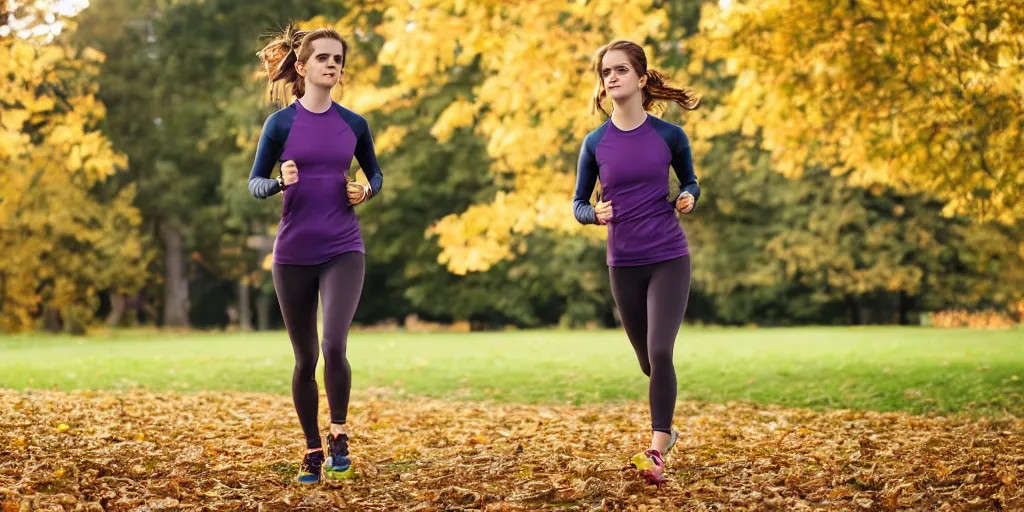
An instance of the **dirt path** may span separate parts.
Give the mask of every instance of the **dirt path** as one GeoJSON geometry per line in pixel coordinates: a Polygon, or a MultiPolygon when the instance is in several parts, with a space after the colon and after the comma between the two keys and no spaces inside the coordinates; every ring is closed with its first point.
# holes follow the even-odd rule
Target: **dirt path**
{"type": "MultiPolygon", "coordinates": [[[[676,424],[683,434],[669,462],[670,481],[659,489],[641,482],[625,461],[642,448],[647,417],[645,404],[555,407],[373,398],[352,403],[352,457],[361,474],[358,480],[311,487],[292,484],[303,447],[289,396],[227,393],[176,394],[67,392],[0,390],[0,510],[517,510],[1024,510],[1024,420],[972,421],[890,414],[842,412],[818,413],[801,410],[679,403],[676,424]]],[[[326,419],[326,398],[320,402],[326,419]]]]}

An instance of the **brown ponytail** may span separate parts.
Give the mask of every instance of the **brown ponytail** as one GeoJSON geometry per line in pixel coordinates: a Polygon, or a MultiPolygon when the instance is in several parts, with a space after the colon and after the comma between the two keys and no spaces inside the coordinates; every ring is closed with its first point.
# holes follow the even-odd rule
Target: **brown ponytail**
{"type": "Polygon", "coordinates": [[[664,101],[670,101],[678,104],[683,108],[689,110],[696,110],[701,98],[689,89],[668,86],[666,77],[654,69],[648,69],[646,55],[642,47],[633,42],[620,40],[611,43],[599,49],[593,62],[593,68],[598,77],[598,83],[592,100],[591,113],[599,110],[607,116],[610,114],[603,109],[602,102],[607,94],[604,87],[601,72],[603,58],[608,51],[620,50],[625,52],[636,72],[642,77],[647,77],[642,90],[643,109],[648,112],[654,106],[664,101]]]}
{"type": "Polygon", "coordinates": [[[671,101],[676,103],[686,110],[695,110],[700,102],[700,98],[691,89],[671,87],[666,84],[666,77],[654,69],[650,69],[646,71],[647,80],[642,90],[643,96],[643,106],[644,110],[648,110],[653,104],[663,101],[671,101]]]}
{"type": "Polygon", "coordinates": [[[285,101],[285,87],[291,83],[291,95],[296,98],[301,98],[304,94],[304,78],[299,75],[295,67],[296,62],[305,62],[312,54],[312,42],[319,39],[333,39],[341,42],[343,50],[341,66],[343,70],[347,54],[347,43],[334,29],[329,27],[310,30],[300,30],[293,24],[289,24],[287,28],[257,53],[269,82],[268,90],[271,101],[285,101]]]}

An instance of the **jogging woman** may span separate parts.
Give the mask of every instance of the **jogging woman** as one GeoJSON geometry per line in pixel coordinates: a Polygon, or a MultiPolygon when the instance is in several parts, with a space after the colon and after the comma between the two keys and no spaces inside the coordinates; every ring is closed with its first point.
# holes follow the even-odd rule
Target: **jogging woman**
{"type": "Polygon", "coordinates": [[[649,377],[649,398],[653,432],[650,447],[630,460],[652,484],[664,481],[664,459],[679,435],[672,427],[677,388],[673,359],[674,343],[685,313],[690,287],[690,261],[688,244],[676,213],[691,213],[700,194],[687,135],[675,125],[648,114],[648,110],[658,101],[673,101],[692,111],[700,101],[688,90],[666,86],[664,76],[648,67],[644,49],[632,42],[616,41],[599,49],[593,65],[599,80],[592,107],[606,114],[601,101],[610,96],[614,108],[608,120],[585,137],[579,156],[574,198],[574,215],[580,223],[607,226],[607,260],[612,294],[626,334],[638,358],[641,370],[649,377]],[[669,166],[682,184],[679,196],[669,198],[669,166]],[[602,191],[595,206],[589,201],[599,178],[602,191]]]}
{"type": "Polygon", "coordinates": [[[384,180],[376,159],[371,132],[365,119],[333,101],[330,93],[343,76],[347,44],[331,27],[301,32],[292,26],[258,53],[272,88],[289,86],[296,100],[269,116],[263,127],[249,181],[249,191],[262,200],[280,192],[284,194],[281,218],[273,253],[273,281],[295,357],[292,385],[293,401],[307,445],[297,479],[300,483],[318,483],[323,475],[329,478],[346,478],[352,474],[346,425],[351,386],[351,370],[346,354],[347,336],[361,295],[365,268],[365,251],[355,207],[379,193],[384,180]],[[322,348],[325,361],[324,377],[331,422],[325,455],[318,428],[318,390],[315,375],[320,349],[317,328],[318,294],[324,307],[322,348]],[[369,180],[369,186],[347,180],[347,174],[354,157],[369,180]],[[283,162],[278,178],[269,177],[277,163],[283,162]]]}

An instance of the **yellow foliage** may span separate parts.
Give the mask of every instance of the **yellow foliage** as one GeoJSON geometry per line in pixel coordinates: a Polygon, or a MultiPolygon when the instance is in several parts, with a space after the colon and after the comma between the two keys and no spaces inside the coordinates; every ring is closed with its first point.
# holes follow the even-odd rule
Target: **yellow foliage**
{"type": "Polygon", "coordinates": [[[408,131],[407,126],[400,126],[394,125],[388,127],[376,137],[374,142],[375,150],[379,153],[384,153],[390,151],[398,146],[402,141],[408,131]]]}
{"type": "Polygon", "coordinates": [[[1007,329],[1020,325],[1011,316],[1001,312],[992,310],[977,311],[955,310],[945,310],[930,314],[930,325],[943,328],[1001,329],[1007,329]]]}
{"type": "Polygon", "coordinates": [[[968,214],[982,221],[997,219],[1010,224],[1024,217],[1024,164],[1019,156],[1024,153],[1024,31],[1024,5],[1019,2],[978,2],[965,8],[953,2],[921,2],[885,3],[875,0],[853,2],[754,0],[733,3],[726,9],[705,3],[700,33],[687,45],[694,49],[692,70],[704,69],[708,62],[723,62],[725,72],[736,77],[736,85],[697,125],[699,139],[736,131],[748,134],[760,130],[764,148],[772,152],[777,171],[796,177],[809,165],[822,165],[847,174],[855,185],[887,184],[905,192],[932,194],[948,203],[947,214],[968,214]]]}
{"type": "Polygon", "coordinates": [[[473,123],[475,110],[474,105],[468,101],[460,100],[453,103],[446,108],[438,118],[430,132],[435,137],[442,142],[446,142],[455,130],[462,127],[471,125],[473,123]]]}
{"type": "MultiPolygon", "coordinates": [[[[584,232],[572,216],[571,199],[579,147],[584,136],[604,120],[590,114],[589,102],[597,80],[589,67],[597,48],[619,37],[641,43],[660,34],[668,25],[667,14],[650,0],[631,2],[596,0],[584,2],[551,2],[542,0],[465,2],[454,0],[427,0],[370,5],[354,9],[337,27],[347,32],[372,30],[386,41],[369,70],[370,60],[353,61],[356,74],[345,87],[354,108],[388,110],[437,92],[450,79],[451,71],[479,62],[483,78],[470,97],[453,103],[438,118],[430,133],[445,142],[455,129],[475,123],[477,133],[487,139],[487,150],[494,163],[491,172],[514,176],[508,191],[499,195],[489,204],[475,205],[460,214],[444,218],[429,231],[437,236],[442,250],[439,260],[457,274],[486,269],[497,262],[513,256],[514,235],[542,227],[573,233],[584,232]],[[373,81],[385,65],[394,69],[398,84],[378,90],[373,81]],[[384,13],[378,24],[370,12],[384,13]]],[[[601,230],[588,230],[589,237],[602,238],[601,230]]],[[[650,61],[656,59],[655,49],[646,47],[650,61]]]]}
{"type": "Polygon", "coordinates": [[[128,163],[93,125],[105,115],[103,107],[91,94],[89,80],[97,75],[102,56],[94,51],[78,52],[56,45],[37,46],[33,41],[0,37],[0,152],[0,180],[4,185],[0,208],[0,287],[0,328],[11,332],[29,328],[43,306],[60,312],[65,321],[86,323],[92,314],[95,295],[102,289],[129,291],[140,284],[145,277],[145,258],[137,232],[142,219],[133,204],[134,188],[126,187],[115,198],[101,202],[89,191],[128,163]]]}

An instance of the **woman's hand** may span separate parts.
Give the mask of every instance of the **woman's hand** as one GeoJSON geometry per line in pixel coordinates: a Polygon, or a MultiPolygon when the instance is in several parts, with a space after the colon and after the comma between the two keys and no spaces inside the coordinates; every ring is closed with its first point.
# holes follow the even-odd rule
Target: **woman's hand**
{"type": "Polygon", "coordinates": [[[693,210],[694,204],[694,197],[688,192],[683,192],[681,196],[676,200],[675,205],[677,211],[684,214],[688,213],[693,210]]]}
{"type": "Polygon", "coordinates": [[[595,212],[598,224],[601,225],[606,225],[613,217],[613,210],[611,201],[603,202],[605,201],[599,201],[595,208],[595,212]]]}
{"type": "Polygon", "coordinates": [[[298,170],[296,164],[292,159],[283,163],[281,167],[282,180],[285,187],[292,185],[298,182],[298,170]]]}
{"type": "Polygon", "coordinates": [[[347,193],[349,200],[352,205],[357,205],[365,201],[370,195],[370,189],[369,185],[365,185],[354,181],[349,181],[347,184],[347,193]]]}

